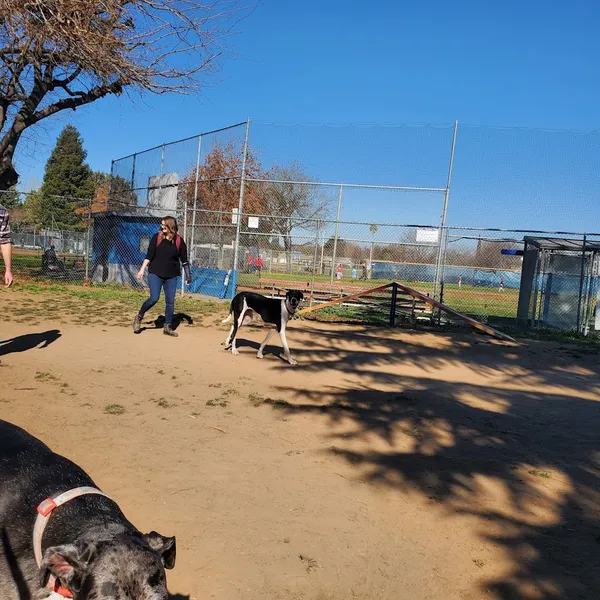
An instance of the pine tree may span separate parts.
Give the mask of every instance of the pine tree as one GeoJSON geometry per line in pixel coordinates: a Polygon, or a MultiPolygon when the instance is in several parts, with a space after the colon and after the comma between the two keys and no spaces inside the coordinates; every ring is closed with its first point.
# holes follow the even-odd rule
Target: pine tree
{"type": "Polygon", "coordinates": [[[83,141],[77,129],[71,125],[67,125],[61,133],[46,165],[41,192],[43,199],[41,210],[41,219],[43,226],[48,227],[54,226],[61,229],[78,229],[85,226],[85,222],[75,211],[86,202],[78,199],[92,199],[94,195],[95,185],[92,171],[85,161],[87,154],[83,147],[83,141]]]}
{"type": "Polygon", "coordinates": [[[21,204],[20,194],[17,191],[15,185],[7,191],[0,194],[0,204],[10,211],[20,206],[21,204]]]}

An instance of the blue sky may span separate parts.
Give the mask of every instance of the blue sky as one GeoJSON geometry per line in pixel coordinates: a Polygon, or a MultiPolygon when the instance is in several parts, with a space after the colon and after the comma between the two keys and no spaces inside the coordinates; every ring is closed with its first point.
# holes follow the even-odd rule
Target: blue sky
{"type": "MultiPolygon", "coordinates": [[[[418,3],[381,0],[366,4],[338,0],[293,2],[264,0],[229,42],[240,56],[228,61],[200,96],[146,96],[141,100],[124,97],[105,100],[46,122],[29,135],[16,160],[24,189],[41,180],[44,164],[61,128],[70,121],[81,130],[93,169],[109,171],[111,160],[162,143],[250,118],[257,123],[330,124],[322,127],[253,125],[254,142],[263,148],[266,161],[299,159],[313,176],[324,180],[405,185],[445,185],[452,121],[461,122],[448,222],[473,226],[520,227],[600,231],[600,213],[597,209],[600,178],[600,115],[598,100],[600,93],[600,4],[591,0],[570,2],[541,1],[490,3],[462,0],[452,3],[435,0],[418,3]],[[346,124],[429,124],[441,127],[341,127],[346,124]]],[[[344,218],[434,224],[441,210],[440,196],[397,194],[381,200],[381,194],[349,195],[344,207],[344,218]]]]}

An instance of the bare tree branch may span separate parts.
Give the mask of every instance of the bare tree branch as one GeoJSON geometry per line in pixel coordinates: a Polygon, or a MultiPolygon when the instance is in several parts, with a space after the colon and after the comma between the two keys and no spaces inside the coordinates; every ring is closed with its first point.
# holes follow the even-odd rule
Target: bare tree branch
{"type": "Polygon", "coordinates": [[[253,11],[243,0],[214,0],[210,3],[199,0],[103,0],[99,2],[83,2],[79,0],[0,0],[0,191],[16,183],[12,157],[23,130],[62,110],[76,108],[111,94],[119,94],[126,88],[144,90],[159,94],[170,92],[193,93],[201,84],[200,74],[215,72],[226,53],[224,39],[233,34],[241,19],[253,11]]]}

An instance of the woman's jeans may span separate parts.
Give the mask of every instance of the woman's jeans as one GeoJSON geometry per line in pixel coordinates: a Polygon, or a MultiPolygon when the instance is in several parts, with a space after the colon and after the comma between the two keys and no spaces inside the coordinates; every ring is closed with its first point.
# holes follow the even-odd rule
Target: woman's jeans
{"type": "Polygon", "coordinates": [[[144,314],[158,302],[160,296],[161,288],[164,288],[166,310],[165,311],[165,325],[171,325],[174,312],[174,305],[177,286],[177,277],[166,278],[162,278],[152,273],[148,273],[148,281],[150,292],[150,296],[143,304],[139,312],[140,318],[143,318],[144,314]]]}

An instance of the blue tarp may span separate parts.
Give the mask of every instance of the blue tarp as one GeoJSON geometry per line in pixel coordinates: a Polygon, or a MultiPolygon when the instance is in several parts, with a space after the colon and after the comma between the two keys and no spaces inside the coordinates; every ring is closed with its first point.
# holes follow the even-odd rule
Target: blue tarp
{"type": "MultiPolygon", "coordinates": [[[[444,270],[444,282],[448,284],[458,284],[458,276],[462,276],[462,284],[486,287],[499,287],[501,279],[505,288],[520,289],[521,272],[502,270],[485,270],[472,267],[461,267],[447,266],[444,270]]],[[[414,282],[433,282],[435,277],[435,266],[422,264],[408,264],[377,262],[372,263],[372,278],[414,282]]]]}
{"type": "MultiPolygon", "coordinates": [[[[222,299],[232,299],[235,293],[235,287],[236,273],[231,271],[211,268],[204,268],[191,266],[192,282],[191,286],[186,285],[184,289],[189,292],[213,296],[222,299]]],[[[180,287],[181,283],[179,280],[178,284],[180,287]]]]}

